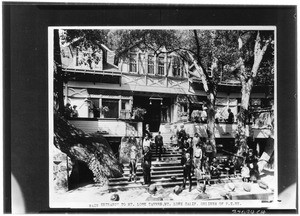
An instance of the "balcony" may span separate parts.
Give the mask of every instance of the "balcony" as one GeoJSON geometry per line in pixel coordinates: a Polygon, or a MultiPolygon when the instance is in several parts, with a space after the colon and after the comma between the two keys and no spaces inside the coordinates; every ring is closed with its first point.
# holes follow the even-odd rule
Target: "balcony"
{"type": "MultiPolygon", "coordinates": [[[[127,136],[142,137],[143,130],[142,127],[142,122],[130,120],[131,119],[123,119],[93,118],[73,118],[75,119],[70,119],[69,122],[86,133],[93,133],[97,132],[101,133],[104,137],[122,137],[127,136]]],[[[125,111],[124,116],[129,115],[125,111]]]]}
{"type": "MultiPolygon", "coordinates": [[[[161,123],[159,131],[160,130],[162,134],[171,134],[174,128],[175,124],[179,130],[181,125],[183,124],[186,131],[190,136],[194,136],[195,133],[197,133],[202,137],[207,137],[206,128],[207,130],[207,125],[208,124],[204,123],[180,122],[182,123],[170,123],[162,124],[161,123]]],[[[236,123],[231,124],[221,123],[217,123],[219,124],[215,124],[215,138],[234,138],[236,134],[237,127],[236,123]]],[[[255,138],[268,138],[268,134],[270,133],[271,129],[266,127],[262,128],[252,128],[252,126],[247,124],[246,129],[246,136],[252,136],[255,138]]]]}

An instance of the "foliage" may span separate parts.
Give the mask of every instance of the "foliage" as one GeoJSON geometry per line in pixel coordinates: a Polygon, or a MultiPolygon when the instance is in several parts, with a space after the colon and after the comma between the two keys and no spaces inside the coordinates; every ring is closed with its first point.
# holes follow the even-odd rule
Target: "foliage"
{"type": "Polygon", "coordinates": [[[143,120],[144,116],[147,112],[146,109],[138,107],[134,107],[132,111],[132,114],[135,119],[138,119],[143,120]]]}

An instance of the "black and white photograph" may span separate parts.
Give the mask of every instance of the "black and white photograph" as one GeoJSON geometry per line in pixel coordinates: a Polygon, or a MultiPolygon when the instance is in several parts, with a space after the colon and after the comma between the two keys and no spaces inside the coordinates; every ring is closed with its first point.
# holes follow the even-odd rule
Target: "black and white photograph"
{"type": "Polygon", "coordinates": [[[144,27],[110,27],[49,27],[49,82],[53,83],[53,91],[49,91],[53,118],[50,134],[49,152],[50,158],[50,207],[85,208],[138,208],[161,207],[165,208],[250,207],[260,206],[270,208],[275,207],[278,201],[277,186],[276,100],[276,28],[272,26],[192,27],[144,27]]]}
{"type": "Polygon", "coordinates": [[[55,3],[3,2],[3,44],[3,155],[3,195],[4,213],[82,213],[155,214],[159,213],[194,214],[251,214],[298,213],[298,179],[297,52],[297,6],[287,2],[283,5],[235,5],[183,3],[117,3],[74,3],[70,2],[55,3]]]}

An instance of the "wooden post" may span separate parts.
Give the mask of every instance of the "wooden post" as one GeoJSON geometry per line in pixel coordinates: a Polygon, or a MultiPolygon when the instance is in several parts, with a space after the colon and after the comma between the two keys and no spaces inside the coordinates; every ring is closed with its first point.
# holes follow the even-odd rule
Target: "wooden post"
{"type": "MultiPolygon", "coordinates": [[[[122,107],[122,101],[123,100],[119,99],[119,107],[118,118],[120,118],[120,115],[122,107]]],[[[121,97],[121,96],[120,95],[120,97],[121,97]]]]}

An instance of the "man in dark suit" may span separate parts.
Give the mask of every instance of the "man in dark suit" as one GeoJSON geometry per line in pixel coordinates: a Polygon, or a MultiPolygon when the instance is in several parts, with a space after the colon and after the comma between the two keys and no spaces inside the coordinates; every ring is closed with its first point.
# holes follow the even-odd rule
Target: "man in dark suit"
{"type": "Polygon", "coordinates": [[[192,186],[192,179],[191,175],[193,171],[193,164],[192,160],[190,156],[190,153],[186,153],[185,156],[186,157],[182,157],[181,162],[181,163],[183,167],[183,189],[185,189],[185,184],[186,186],[187,177],[189,180],[189,192],[191,192],[192,186]]]}
{"type": "Polygon", "coordinates": [[[147,146],[144,148],[143,159],[143,164],[142,164],[144,180],[144,184],[146,184],[150,185],[151,183],[151,173],[150,175],[151,169],[151,161],[152,157],[150,149],[151,148],[147,146]]]}
{"type": "Polygon", "coordinates": [[[159,160],[161,160],[162,149],[163,145],[163,136],[162,138],[161,133],[159,130],[158,135],[155,136],[156,153],[157,155],[158,151],[159,149],[159,160]]]}

